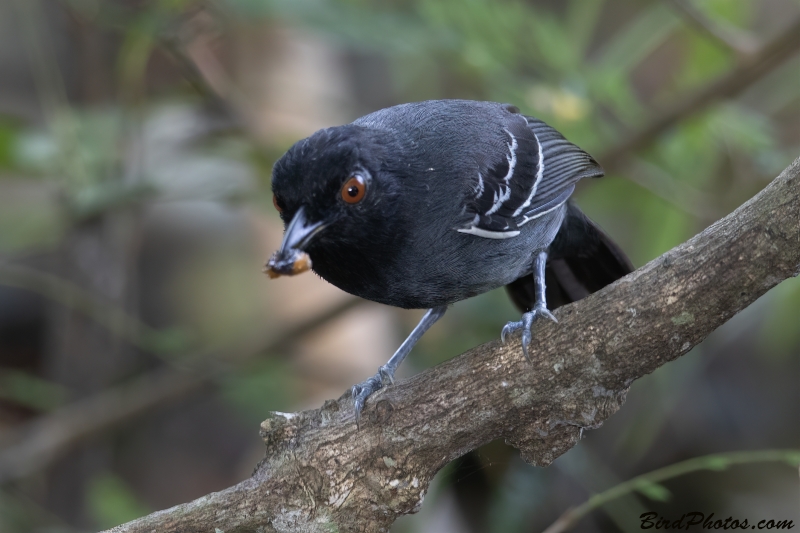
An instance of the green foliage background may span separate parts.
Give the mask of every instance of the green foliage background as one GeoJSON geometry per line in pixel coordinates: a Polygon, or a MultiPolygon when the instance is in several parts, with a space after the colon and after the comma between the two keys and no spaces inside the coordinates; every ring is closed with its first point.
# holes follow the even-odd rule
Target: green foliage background
{"type": "MultiPolygon", "coordinates": [[[[348,97],[337,111],[349,120],[383,105],[434,98],[462,98],[510,102],[554,126],[601,161],[666,111],[747,62],[748,55],[699,29],[669,0],[390,0],[243,0],[189,1],[14,0],[0,9],[0,44],[23,58],[21,71],[0,54],[0,75],[29,90],[23,106],[0,86],[0,290],[0,323],[0,351],[0,430],[12,432],[78,400],[162,366],[193,369],[255,330],[279,331],[288,323],[279,300],[263,309],[248,276],[261,262],[248,219],[279,227],[270,203],[269,175],[272,162],[300,136],[296,130],[276,128],[263,136],[252,125],[246,88],[222,92],[186,47],[192,32],[209,32],[233,86],[240,82],[233,65],[270,44],[246,36],[292,36],[333,51],[348,97]],[[52,320],[61,312],[97,326],[87,334],[126,352],[97,378],[49,371],[88,347],[60,343],[52,320]],[[192,259],[175,265],[142,235],[160,234],[158,218],[143,230],[143,215],[180,202],[203,203],[205,210],[185,233],[192,259]],[[80,244],[88,239],[105,251],[123,247],[120,272],[137,272],[124,299],[98,289],[100,276],[75,275],[76,268],[103,257],[80,244]],[[39,348],[19,359],[10,338],[21,305],[34,295],[40,299],[42,326],[30,341],[39,348]],[[92,72],[58,44],[71,43],[95,61],[92,72]],[[211,115],[213,127],[191,118],[211,115]]],[[[474,462],[449,465],[418,516],[399,521],[394,531],[422,531],[440,519],[455,531],[539,531],[569,507],[622,480],[692,456],[727,450],[794,447],[800,442],[797,379],[800,374],[800,284],[793,280],[782,284],[683,359],[634,384],[627,407],[604,427],[546,471],[525,466],[499,442],[480,451],[474,462]]],[[[0,486],[0,531],[83,531],[112,525],[236,482],[239,465],[256,439],[256,424],[270,411],[306,407],[302,374],[292,362],[291,346],[243,360],[221,358],[218,378],[209,392],[94,437],[40,473],[0,486]],[[203,455],[180,437],[178,418],[222,439],[203,455]],[[162,456],[192,471],[193,484],[168,468],[141,466],[162,456]]],[[[602,179],[579,189],[577,203],[619,241],[639,267],[743,204],[800,154],[800,57],[797,53],[742,92],[682,117],[643,148],[627,154],[602,179]]],[[[695,508],[763,512],[762,501],[777,492],[798,501],[797,475],[776,466],[750,466],[719,474],[696,474],[627,496],[581,523],[582,530],[638,530],[637,517],[644,508],[680,515],[695,508]]],[[[501,290],[458,304],[412,353],[413,368],[427,367],[493,338],[515,314],[501,290]]],[[[746,42],[766,43],[800,16],[797,0],[697,0],[690,2],[712,29],[746,42]]],[[[397,314],[397,330],[410,330],[417,315],[397,314]]]]}

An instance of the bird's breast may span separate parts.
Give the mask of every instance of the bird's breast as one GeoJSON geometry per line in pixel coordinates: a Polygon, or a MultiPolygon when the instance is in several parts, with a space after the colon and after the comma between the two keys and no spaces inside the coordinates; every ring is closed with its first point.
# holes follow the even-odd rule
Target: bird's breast
{"type": "Polygon", "coordinates": [[[565,213],[560,209],[522,227],[519,236],[506,239],[493,239],[462,233],[450,228],[444,232],[420,231],[414,232],[394,249],[367,247],[360,249],[344,249],[332,254],[330,250],[319,250],[311,254],[315,271],[326,280],[344,291],[366,299],[393,306],[412,309],[437,307],[454,303],[508,284],[532,272],[533,257],[539,251],[548,247],[553,240],[565,213]]]}

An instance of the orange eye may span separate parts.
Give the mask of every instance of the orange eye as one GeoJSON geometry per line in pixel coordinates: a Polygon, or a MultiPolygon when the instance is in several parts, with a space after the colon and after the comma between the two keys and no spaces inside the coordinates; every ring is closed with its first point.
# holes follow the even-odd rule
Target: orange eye
{"type": "Polygon", "coordinates": [[[342,199],[349,204],[355,204],[362,200],[366,192],[366,184],[363,178],[358,175],[354,175],[345,183],[341,190],[342,199]]]}
{"type": "Polygon", "coordinates": [[[274,193],[273,196],[273,204],[275,208],[278,212],[282,212],[284,210],[283,209],[280,205],[279,201],[276,195],[274,193]]]}

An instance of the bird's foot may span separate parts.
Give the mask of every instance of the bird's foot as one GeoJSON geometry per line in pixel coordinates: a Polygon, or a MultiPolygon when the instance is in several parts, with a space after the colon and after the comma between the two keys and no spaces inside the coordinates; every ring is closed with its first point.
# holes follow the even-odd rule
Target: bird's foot
{"type": "Polygon", "coordinates": [[[531,333],[530,329],[534,321],[540,317],[545,317],[557,323],[558,322],[554,315],[549,311],[545,305],[536,305],[533,310],[524,314],[519,322],[508,322],[503,328],[501,332],[501,340],[504,344],[507,335],[522,328],[522,335],[521,342],[524,356],[528,360],[530,360],[528,351],[528,347],[531,341],[531,333]]]}
{"type": "Polygon", "coordinates": [[[390,384],[394,383],[393,374],[393,370],[384,364],[379,370],[377,374],[360,383],[353,386],[351,390],[352,396],[354,400],[354,408],[357,424],[359,420],[367,398],[380,389],[390,384]]]}

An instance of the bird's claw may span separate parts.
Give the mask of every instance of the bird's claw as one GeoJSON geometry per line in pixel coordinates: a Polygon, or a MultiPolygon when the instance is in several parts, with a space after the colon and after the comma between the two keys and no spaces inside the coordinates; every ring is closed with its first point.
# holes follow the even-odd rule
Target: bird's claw
{"type": "Polygon", "coordinates": [[[365,405],[366,399],[375,392],[388,385],[394,384],[393,371],[386,366],[382,366],[376,375],[369,378],[363,382],[355,385],[351,389],[351,393],[354,400],[354,407],[356,422],[360,421],[360,415],[365,405]]]}
{"type": "Polygon", "coordinates": [[[528,351],[528,347],[531,341],[531,333],[530,329],[534,321],[540,317],[545,317],[557,323],[558,321],[552,313],[543,305],[537,305],[533,310],[523,315],[520,321],[512,322],[508,322],[503,328],[501,332],[501,341],[505,343],[507,335],[516,331],[522,329],[521,341],[523,352],[526,360],[530,360],[528,351]]]}

